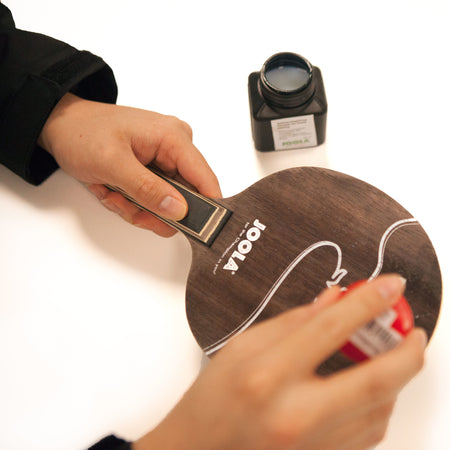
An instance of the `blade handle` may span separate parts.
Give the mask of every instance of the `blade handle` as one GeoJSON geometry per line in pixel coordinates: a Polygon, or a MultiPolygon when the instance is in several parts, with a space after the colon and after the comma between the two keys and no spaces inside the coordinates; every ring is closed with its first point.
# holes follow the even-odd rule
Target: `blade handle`
{"type": "Polygon", "coordinates": [[[231,211],[214,201],[195,192],[178,182],[168,177],[158,170],[153,167],[147,166],[147,168],[177,189],[184,197],[188,205],[188,213],[182,220],[176,221],[164,218],[154,212],[149,210],[140,204],[126,192],[117,186],[110,185],[106,185],[109,189],[120,193],[131,202],[141,209],[149,212],[165,223],[182,232],[186,235],[194,238],[206,245],[210,247],[231,215],[231,211]]]}

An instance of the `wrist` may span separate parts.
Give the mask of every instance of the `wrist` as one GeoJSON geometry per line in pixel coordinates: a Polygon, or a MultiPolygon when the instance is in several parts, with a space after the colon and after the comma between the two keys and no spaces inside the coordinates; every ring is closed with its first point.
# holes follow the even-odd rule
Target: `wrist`
{"type": "Polygon", "coordinates": [[[54,156],[54,143],[55,135],[57,135],[59,127],[64,126],[63,121],[74,104],[84,101],[84,100],[70,93],[66,93],[55,106],[46,121],[37,140],[37,144],[53,156],[54,156]]]}
{"type": "Polygon", "coordinates": [[[176,427],[171,429],[164,422],[158,425],[157,427],[151,430],[141,437],[132,443],[132,450],[147,450],[170,449],[183,450],[187,448],[193,448],[188,445],[187,440],[187,435],[180,429],[176,427]],[[177,432],[172,432],[175,428],[177,432]]]}

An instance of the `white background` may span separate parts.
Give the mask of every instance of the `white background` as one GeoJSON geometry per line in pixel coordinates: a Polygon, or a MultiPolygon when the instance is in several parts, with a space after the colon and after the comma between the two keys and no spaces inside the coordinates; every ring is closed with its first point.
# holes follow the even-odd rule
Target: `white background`
{"type": "MultiPolygon", "coordinates": [[[[45,33],[102,56],[113,67],[120,88],[119,103],[176,115],[193,126],[195,144],[202,151],[219,178],[224,196],[232,196],[269,173],[293,166],[312,165],[340,170],[377,186],[401,203],[421,222],[435,246],[441,264],[444,286],[449,281],[448,198],[450,190],[448,165],[449,141],[449,71],[450,15],[448,0],[362,2],[358,1],[183,1],[43,0],[30,2],[3,0],[13,11],[17,27],[45,33]],[[254,151],[251,137],[246,78],[270,56],[279,51],[297,51],[322,70],[329,104],[326,144],[316,148],[264,154],[254,151]]],[[[168,241],[127,224],[103,208],[81,184],[60,171],[38,188],[31,186],[0,166],[0,450],[80,450],[111,431],[133,440],[158,423],[192,382],[201,368],[202,355],[191,334],[184,315],[184,289],[190,261],[190,246],[181,234],[168,241]]],[[[450,313],[446,291],[438,328],[428,348],[426,368],[400,395],[386,439],[378,449],[437,450],[450,448],[450,349],[450,313]]]]}

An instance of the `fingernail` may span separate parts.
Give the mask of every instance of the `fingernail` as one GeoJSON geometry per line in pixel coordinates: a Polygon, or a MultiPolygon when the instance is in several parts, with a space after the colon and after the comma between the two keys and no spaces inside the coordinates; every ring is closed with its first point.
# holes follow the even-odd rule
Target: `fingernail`
{"type": "Polygon", "coordinates": [[[110,201],[106,199],[104,200],[102,200],[101,203],[109,210],[117,214],[120,214],[121,212],[121,211],[115,204],[110,201]]]}
{"type": "Polygon", "coordinates": [[[426,331],[422,328],[418,328],[418,333],[421,337],[421,343],[423,346],[423,348],[427,348],[426,347],[428,343],[428,337],[426,331]]]}
{"type": "Polygon", "coordinates": [[[95,185],[88,185],[87,187],[90,192],[96,196],[99,200],[103,200],[105,196],[105,194],[104,190],[99,187],[95,185]]]}
{"type": "Polygon", "coordinates": [[[170,219],[175,220],[179,220],[183,219],[186,215],[187,209],[186,205],[182,202],[175,198],[170,196],[166,196],[161,202],[159,206],[159,209],[164,217],[170,219]]]}
{"type": "Polygon", "coordinates": [[[397,300],[398,296],[401,295],[404,290],[406,282],[406,279],[400,276],[389,276],[378,280],[377,289],[380,295],[385,299],[394,301],[397,300]]]}

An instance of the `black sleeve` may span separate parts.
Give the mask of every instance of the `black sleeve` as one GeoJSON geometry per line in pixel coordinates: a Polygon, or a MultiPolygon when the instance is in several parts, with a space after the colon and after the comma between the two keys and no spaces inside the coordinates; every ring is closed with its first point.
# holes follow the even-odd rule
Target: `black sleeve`
{"type": "Polygon", "coordinates": [[[123,440],[112,435],[106,437],[96,444],[87,450],[132,450],[131,443],[123,440]]]}
{"type": "Polygon", "coordinates": [[[68,92],[90,100],[114,104],[117,98],[117,88],[113,73],[102,59],[86,51],[80,51],[62,42],[43,35],[16,29],[12,15],[8,8],[0,3],[0,163],[4,165],[30,183],[38,185],[59,167],[53,157],[36,144],[39,134],[52,110],[59,100],[68,92]]]}

